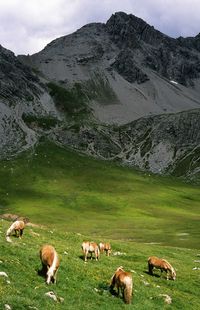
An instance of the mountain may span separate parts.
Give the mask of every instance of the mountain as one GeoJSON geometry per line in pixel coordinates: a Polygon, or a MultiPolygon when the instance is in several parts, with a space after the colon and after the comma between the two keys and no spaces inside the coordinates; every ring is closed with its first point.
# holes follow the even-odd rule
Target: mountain
{"type": "MultiPolygon", "coordinates": [[[[39,136],[46,135],[55,141],[95,156],[106,159],[115,159],[125,164],[132,165],[158,173],[174,173],[178,171],[178,175],[194,176],[199,174],[199,153],[200,137],[199,133],[200,107],[200,34],[193,38],[181,38],[174,39],[158,31],[141,19],[133,15],[119,12],[112,15],[106,24],[100,23],[88,24],[70,35],[64,36],[53,41],[40,52],[31,56],[20,55],[16,58],[12,53],[1,48],[0,65],[3,69],[3,77],[0,82],[5,84],[10,98],[5,98],[5,94],[0,93],[1,102],[12,116],[10,123],[16,124],[14,129],[9,125],[4,125],[1,136],[4,135],[7,153],[14,153],[24,147],[28,147],[36,142],[39,136]],[[16,85],[20,92],[12,94],[16,85]],[[12,135],[17,135],[18,139],[13,140],[12,135]],[[16,147],[10,146],[12,142],[16,147]]],[[[9,113],[2,108],[2,116],[9,113]]],[[[2,156],[6,151],[2,148],[1,152],[2,156]]]]}
{"type": "Polygon", "coordinates": [[[200,107],[200,52],[194,45],[185,43],[183,40],[170,38],[156,30],[137,17],[120,12],[111,16],[106,24],[95,23],[84,26],[73,34],[59,38],[50,43],[44,50],[30,57],[22,58],[28,64],[39,70],[49,80],[60,84],[65,87],[71,87],[74,83],[79,82],[89,97],[94,116],[101,122],[109,124],[124,124],[144,116],[158,114],[176,112],[200,107]]]}

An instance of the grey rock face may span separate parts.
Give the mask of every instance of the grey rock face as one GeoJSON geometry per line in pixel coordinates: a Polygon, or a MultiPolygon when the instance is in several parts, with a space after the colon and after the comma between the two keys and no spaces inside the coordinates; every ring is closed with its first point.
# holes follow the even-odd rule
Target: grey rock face
{"type": "Polygon", "coordinates": [[[112,40],[121,48],[137,48],[141,46],[140,42],[143,41],[154,46],[159,45],[162,41],[167,40],[173,40],[168,37],[157,30],[155,30],[153,26],[148,25],[145,21],[131,14],[127,14],[123,12],[119,12],[114,14],[113,14],[106,24],[106,30],[110,35],[112,40]]]}
{"type": "Polygon", "coordinates": [[[115,61],[112,66],[124,79],[131,83],[137,82],[139,84],[143,83],[149,80],[149,79],[146,73],[145,73],[135,64],[133,54],[132,56],[131,50],[127,49],[126,50],[122,50],[117,57],[115,61]]]}
{"type": "Polygon", "coordinates": [[[24,150],[30,147],[36,143],[38,137],[34,130],[33,130],[26,125],[23,118],[26,114],[40,116],[55,114],[57,113],[54,104],[45,87],[40,81],[38,77],[26,66],[18,60],[12,52],[0,46],[0,157],[6,157],[24,150]]]}
{"type": "Polygon", "coordinates": [[[39,87],[36,86],[39,81],[38,77],[32,74],[29,68],[21,63],[15,56],[12,52],[0,46],[0,97],[8,100],[12,104],[15,100],[20,98],[22,99],[33,100],[33,93],[36,97],[41,92],[39,87]]]}
{"type": "MultiPolygon", "coordinates": [[[[156,30],[141,19],[131,14],[128,15],[122,12],[120,12],[111,16],[111,17],[106,24],[106,28],[111,37],[111,40],[121,49],[125,49],[129,48],[133,50],[138,49],[140,50],[140,54],[144,57],[142,62],[140,64],[144,63],[145,65],[158,72],[163,76],[169,79],[175,80],[184,85],[193,85],[192,79],[199,78],[200,70],[199,66],[200,62],[199,54],[196,53],[195,50],[200,51],[200,39],[198,34],[195,38],[177,39],[177,40],[169,37],[156,30]]],[[[134,59],[134,54],[131,59],[134,59]]]]}
{"type": "Polygon", "coordinates": [[[154,173],[165,174],[174,174],[179,176],[200,177],[200,110],[192,110],[194,111],[143,118],[126,125],[120,126],[110,126],[110,127],[99,125],[92,128],[86,125],[79,128],[79,130],[71,128],[60,130],[53,134],[52,138],[75,149],[92,156],[107,160],[114,160],[126,165],[139,167],[140,169],[150,171],[154,173]]]}

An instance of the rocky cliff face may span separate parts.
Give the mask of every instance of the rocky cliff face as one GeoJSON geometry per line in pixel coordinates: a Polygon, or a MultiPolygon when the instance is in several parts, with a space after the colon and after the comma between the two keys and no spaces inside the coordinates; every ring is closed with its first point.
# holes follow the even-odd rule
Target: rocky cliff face
{"type": "Polygon", "coordinates": [[[112,15],[106,24],[96,23],[87,25],[70,35],[59,38],[47,45],[43,51],[31,56],[22,56],[15,57],[13,53],[1,47],[0,52],[0,151],[1,157],[6,155],[15,153],[29,147],[38,141],[38,137],[45,135],[57,142],[91,155],[109,160],[116,160],[128,165],[134,166],[157,173],[173,173],[178,175],[197,176],[199,172],[199,164],[200,84],[200,54],[199,35],[193,38],[183,38],[173,39],[156,30],[141,19],[121,12],[112,15]]]}
{"type": "MultiPolygon", "coordinates": [[[[147,66],[160,74],[170,80],[174,80],[184,85],[194,85],[193,80],[200,77],[200,66],[199,53],[200,42],[199,35],[194,38],[190,38],[180,39],[182,38],[174,39],[169,37],[156,30],[141,19],[132,15],[128,15],[120,11],[119,13],[112,15],[106,24],[106,28],[111,37],[111,40],[123,50],[128,48],[133,51],[140,50],[140,59],[138,58],[140,65],[144,65],[147,66]]],[[[137,57],[136,52],[131,58],[137,57]]]]}
{"type": "Polygon", "coordinates": [[[55,108],[54,103],[47,91],[45,85],[41,83],[36,74],[34,74],[30,68],[22,64],[12,52],[0,46],[0,156],[4,157],[12,155],[29,148],[37,142],[37,133],[33,130],[24,122],[24,118],[28,115],[39,118],[51,115],[56,115],[58,118],[58,114],[55,108]]]}
{"type": "Polygon", "coordinates": [[[191,179],[199,176],[200,170],[200,110],[191,110],[193,111],[142,118],[123,126],[109,126],[97,125],[92,127],[85,124],[79,127],[70,126],[64,129],[59,129],[52,134],[52,139],[64,145],[69,145],[75,149],[98,158],[109,160],[114,160],[126,165],[138,167],[138,168],[160,174],[173,174],[179,176],[186,176],[191,179]]]}

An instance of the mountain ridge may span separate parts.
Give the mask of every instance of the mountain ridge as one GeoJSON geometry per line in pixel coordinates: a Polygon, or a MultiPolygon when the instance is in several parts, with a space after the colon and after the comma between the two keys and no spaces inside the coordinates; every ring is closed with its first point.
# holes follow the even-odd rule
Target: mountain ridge
{"type": "MultiPolygon", "coordinates": [[[[193,38],[170,38],[134,15],[119,12],[112,15],[106,23],[93,23],[86,25],[69,35],[53,40],[40,52],[30,56],[19,55],[15,61],[15,67],[11,67],[5,75],[7,80],[7,88],[11,90],[6,102],[1,93],[1,100],[13,116],[13,123],[20,123],[21,133],[18,142],[22,142],[21,149],[29,133],[28,146],[37,142],[40,136],[47,135],[58,142],[60,138],[56,133],[69,135],[63,141],[64,145],[74,147],[80,151],[79,139],[84,125],[89,129],[87,146],[90,142],[89,133],[100,126],[108,126],[107,134],[110,133],[110,140],[113,131],[109,129],[123,126],[128,127],[134,120],[140,124],[142,118],[154,119],[159,123],[162,133],[162,122],[174,123],[173,127],[177,127],[178,121],[180,134],[185,135],[184,129],[179,122],[179,113],[184,112],[184,120],[188,117],[191,127],[185,122],[186,129],[192,132],[197,130],[200,105],[200,66],[199,35],[193,38]],[[18,77],[11,72],[16,72],[19,63],[30,77],[21,89],[30,92],[30,99],[25,96],[15,98],[12,96],[13,84],[18,77]],[[16,108],[10,106],[9,98],[20,106],[20,112],[16,120],[16,108]],[[76,128],[76,135],[70,133],[68,128],[76,128]],[[29,85],[33,85],[35,89],[30,89],[29,85]],[[30,84],[32,78],[35,83],[30,84]],[[164,114],[165,118],[158,116],[164,114]],[[71,140],[72,135],[75,140],[71,140]]],[[[175,169],[170,168],[176,161],[176,154],[174,158],[169,151],[172,139],[165,139],[164,144],[165,151],[162,155],[170,159],[166,167],[165,160],[161,160],[161,167],[154,169],[148,158],[155,157],[151,162],[155,162],[156,154],[155,149],[148,150],[148,157],[142,151],[143,157],[136,162],[140,168],[159,173],[171,172],[175,169]]],[[[3,141],[5,146],[7,138],[13,135],[13,129],[4,125],[1,136],[7,137],[3,141]]],[[[196,144],[188,142],[183,155],[198,147],[200,142],[197,134],[196,144]]],[[[178,148],[178,140],[174,139],[172,148],[178,148]]],[[[6,144],[9,150],[11,142],[15,144],[14,137],[6,144]]],[[[2,53],[0,60],[1,69],[5,57],[2,53]]],[[[131,156],[135,159],[136,149],[133,143],[133,152],[131,156]]],[[[19,133],[19,128],[14,128],[15,135],[19,133]]],[[[91,155],[99,156],[98,149],[91,155]]],[[[2,147],[1,154],[7,153],[2,147]]],[[[142,135],[144,129],[139,126],[142,135]]],[[[24,75],[19,71],[19,78],[24,75]]],[[[104,148],[106,144],[104,143],[99,147],[104,148]]],[[[0,81],[2,86],[3,80],[4,76],[0,81]]],[[[108,142],[106,148],[111,147],[108,142]]],[[[20,145],[17,143],[15,150],[20,145]]],[[[193,159],[196,160],[196,152],[193,159]]],[[[131,165],[136,161],[132,160],[131,165]]],[[[188,175],[188,171],[183,172],[188,175]]],[[[101,136],[100,141],[104,140],[101,136]]]]}

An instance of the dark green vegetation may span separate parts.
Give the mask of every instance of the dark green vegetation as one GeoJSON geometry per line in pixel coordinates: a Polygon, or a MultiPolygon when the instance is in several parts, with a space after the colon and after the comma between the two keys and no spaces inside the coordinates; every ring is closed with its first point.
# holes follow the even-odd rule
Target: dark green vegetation
{"type": "Polygon", "coordinates": [[[54,127],[59,124],[59,121],[56,119],[52,117],[46,117],[42,116],[40,117],[32,115],[23,115],[22,117],[25,123],[29,126],[36,126],[45,129],[49,129],[53,127],[54,127]]]}
{"type": "Polygon", "coordinates": [[[67,89],[59,85],[52,82],[49,82],[47,85],[50,90],[50,94],[53,98],[56,105],[58,109],[66,114],[66,116],[78,118],[85,116],[89,113],[89,109],[87,105],[87,98],[83,91],[81,84],[77,83],[75,83],[71,89],[67,89]]]}
{"type": "Polygon", "coordinates": [[[114,239],[129,240],[137,242],[153,242],[165,245],[195,248],[199,247],[199,212],[200,200],[199,187],[180,182],[175,178],[154,176],[147,174],[143,174],[127,168],[117,166],[109,162],[99,161],[82,156],[49,143],[42,143],[35,149],[22,154],[17,158],[6,161],[1,161],[0,172],[0,213],[14,213],[29,217],[33,223],[43,224],[62,230],[87,234],[93,237],[101,236],[114,239]]]}
{"type": "MultiPolygon", "coordinates": [[[[5,304],[9,304],[13,309],[37,309],[107,309],[111,310],[122,309],[136,309],[140,310],[153,309],[180,309],[187,310],[191,309],[195,310],[199,309],[199,270],[193,270],[194,267],[199,265],[193,261],[198,259],[196,250],[191,250],[153,245],[146,245],[139,243],[114,241],[110,239],[113,250],[110,257],[101,254],[99,262],[89,260],[85,264],[82,258],[81,247],[82,240],[92,239],[96,241],[102,241],[102,239],[85,236],[74,233],[67,233],[68,227],[66,222],[66,228],[61,232],[56,229],[25,227],[24,234],[22,240],[12,237],[13,243],[6,242],[4,238],[0,238],[0,245],[1,249],[0,258],[0,271],[7,272],[8,278],[0,277],[0,308],[3,309],[5,304]],[[61,260],[61,263],[57,278],[57,284],[47,286],[43,277],[39,276],[37,272],[41,267],[39,256],[39,252],[40,246],[46,243],[50,243],[55,246],[61,260]],[[112,296],[109,291],[110,280],[116,268],[122,265],[126,271],[132,271],[134,287],[132,304],[128,306],[124,304],[122,299],[112,296]],[[155,271],[155,276],[150,276],[147,272],[147,258],[153,254],[167,258],[175,268],[177,273],[177,279],[174,281],[167,281],[165,273],[160,278],[160,271],[155,271]],[[59,297],[65,298],[63,303],[57,303],[44,294],[52,290],[59,297]],[[160,294],[168,294],[172,299],[172,305],[166,305],[160,294]],[[122,255],[114,255],[117,252],[122,255]]],[[[1,229],[2,237],[9,226],[11,222],[1,221],[1,229]]]]}

